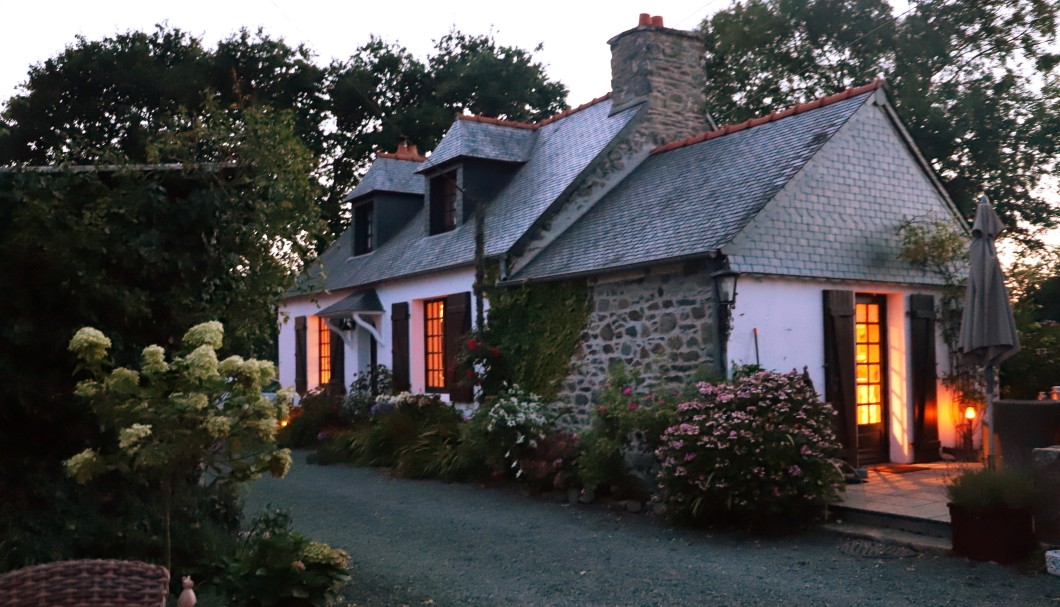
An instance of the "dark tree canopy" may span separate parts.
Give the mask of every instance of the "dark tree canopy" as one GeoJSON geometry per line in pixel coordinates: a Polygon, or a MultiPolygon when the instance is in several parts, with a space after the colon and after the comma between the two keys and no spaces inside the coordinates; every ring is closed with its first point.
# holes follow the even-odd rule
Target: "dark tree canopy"
{"type": "Polygon", "coordinates": [[[958,206],[970,216],[979,193],[988,193],[1017,238],[1035,246],[1034,230],[1058,226],[1059,211],[1036,189],[1052,170],[1060,152],[1060,71],[1056,70],[1060,57],[1048,51],[1048,44],[1056,41],[1058,3],[1054,0],[925,0],[913,3],[909,11],[895,16],[886,0],[745,0],[707,19],[701,26],[707,42],[707,106],[721,123],[735,122],[885,76],[896,107],[918,145],[932,163],[958,206]]]}
{"type": "Polygon", "coordinates": [[[566,87],[548,79],[543,67],[526,50],[498,45],[491,36],[470,36],[454,31],[442,37],[425,63],[409,54],[403,47],[372,39],[347,60],[318,68],[310,50],[301,45],[296,48],[262,33],[243,30],[219,42],[212,50],[182,31],[159,26],[152,32],[129,32],[94,42],[81,38],[56,57],[31,68],[24,93],[11,99],[0,117],[0,165],[13,163],[46,164],[59,161],[92,162],[117,151],[136,163],[146,159],[148,135],[171,127],[170,118],[182,112],[197,113],[211,103],[235,112],[258,106],[290,111],[298,137],[321,160],[314,176],[327,186],[319,204],[334,237],[349,222],[341,201],[378,151],[391,151],[405,139],[427,151],[437,143],[457,113],[470,112],[517,120],[534,120],[565,109],[566,87]]]}
{"type": "Polygon", "coordinates": [[[455,31],[441,37],[425,63],[412,56],[405,48],[373,38],[347,61],[334,63],[329,67],[325,93],[336,128],[330,136],[327,156],[332,160],[327,180],[337,185],[330,192],[324,208],[333,232],[339,234],[348,221],[340,201],[367,167],[374,152],[394,150],[399,143],[407,141],[425,151],[433,148],[448,129],[457,113],[471,113],[511,120],[537,120],[566,109],[566,86],[547,79],[543,65],[533,60],[529,51],[500,45],[491,36],[469,36],[455,31]]]}

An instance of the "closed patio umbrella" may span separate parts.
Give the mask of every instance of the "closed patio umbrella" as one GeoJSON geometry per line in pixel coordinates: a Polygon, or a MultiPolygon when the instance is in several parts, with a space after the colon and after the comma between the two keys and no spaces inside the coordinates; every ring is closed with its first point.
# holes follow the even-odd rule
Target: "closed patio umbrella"
{"type": "Polygon", "coordinates": [[[986,420],[990,428],[988,449],[991,465],[994,456],[993,433],[993,397],[996,366],[1019,350],[1019,340],[1002,270],[996,253],[995,240],[1004,227],[987,197],[983,195],[978,205],[972,231],[973,239],[970,246],[969,274],[958,346],[960,351],[969,362],[984,366],[986,385],[986,420]]]}

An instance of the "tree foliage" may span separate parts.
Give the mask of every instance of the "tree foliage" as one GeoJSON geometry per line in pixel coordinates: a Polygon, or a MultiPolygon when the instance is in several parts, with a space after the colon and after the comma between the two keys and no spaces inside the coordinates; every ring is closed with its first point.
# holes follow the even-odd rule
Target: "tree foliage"
{"type": "Polygon", "coordinates": [[[319,159],[319,168],[312,175],[326,186],[319,200],[333,237],[349,222],[341,202],[378,151],[391,151],[405,139],[425,150],[433,147],[451,124],[454,115],[465,111],[516,120],[534,120],[565,109],[566,87],[547,78],[542,64],[534,61],[529,51],[497,44],[491,36],[470,36],[454,31],[437,40],[434,52],[422,62],[403,47],[373,38],[347,59],[322,67],[313,62],[313,53],[304,46],[293,47],[262,32],[239,31],[210,48],[181,30],[159,26],[152,32],[131,32],[95,41],[81,38],[57,56],[31,68],[23,93],[11,99],[0,119],[0,165],[15,163],[46,164],[58,161],[92,162],[117,151],[136,163],[148,158],[150,134],[170,129],[173,115],[200,113],[212,105],[233,112],[264,107],[290,112],[297,137],[319,159]]]}
{"type": "Polygon", "coordinates": [[[0,270],[0,313],[6,321],[0,326],[0,382],[5,386],[0,414],[0,487],[19,481],[95,434],[95,424],[70,403],[74,363],[64,346],[80,326],[91,325],[113,336],[112,358],[116,364],[131,364],[145,343],[178,344],[186,326],[217,318],[230,326],[229,347],[243,354],[271,354],[275,301],[294,278],[298,261],[312,253],[313,238],[325,228],[317,215],[317,190],[307,176],[316,166],[314,157],[301,145],[288,114],[262,108],[237,112],[213,107],[204,114],[175,117],[144,145],[144,160],[180,162],[169,166],[128,164],[128,158],[111,155],[108,165],[59,166],[54,170],[14,170],[0,173],[0,257],[7,260],[0,270]]]}
{"type": "Polygon", "coordinates": [[[1024,244],[1035,244],[1035,229],[1056,227],[1060,212],[1038,188],[1056,166],[1060,125],[1060,57],[1047,46],[1056,41],[1057,3],[1053,0],[925,0],[914,2],[908,11],[895,16],[886,0],[745,0],[708,18],[701,27],[707,42],[706,66],[708,107],[721,122],[734,122],[870,81],[879,76],[887,77],[894,103],[917,144],[936,169],[953,199],[969,217],[974,211],[976,197],[985,190],[997,203],[998,212],[1024,244]]]}

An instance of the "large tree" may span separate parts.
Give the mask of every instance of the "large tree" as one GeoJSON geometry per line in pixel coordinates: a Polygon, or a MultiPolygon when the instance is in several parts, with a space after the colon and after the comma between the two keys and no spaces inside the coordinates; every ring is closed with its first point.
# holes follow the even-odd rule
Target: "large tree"
{"type": "Polygon", "coordinates": [[[340,199],[354,186],[376,152],[391,151],[404,139],[427,151],[435,145],[458,113],[469,112],[516,120],[534,120],[565,109],[566,87],[547,78],[544,68],[528,51],[498,44],[491,36],[471,36],[453,31],[440,38],[426,60],[417,59],[400,46],[372,38],[350,58],[321,68],[313,62],[313,53],[304,46],[293,47],[262,32],[240,31],[209,49],[200,40],[181,31],[160,26],[152,32],[132,32],[94,41],[81,38],[54,58],[32,67],[23,93],[11,99],[0,117],[0,165],[13,163],[46,164],[61,158],[89,163],[117,150],[133,161],[146,159],[148,134],[169,128],[168,119],[182,111],[196,113],[210,103],[234,111],[263,106],[290,111],[298,137],[319,159],[319,169],[311,176],[326,186],[319,202],[333,238],[349,221],[340,199]]]}
{"type": "Polygon", "coordinates": [[[999,212],[1022,243],[1036,245],[1035,230],[1057,227],[1060,210],[1048,201],[1058,193],[1041,191],[1042,178],[1055,170],[1060,148],[1060,57],[1048,46],[1056,41],[1058,3],[1054,0],[924,0],[913,2],[907,11],[896,15],[886,0],[747,0],[736,3],[704,21],[701,27],[707,42],[706,68],[708,108],[721,123],[737,121],[883,77],[889,81],[894,102],[917,144],[936,169],[952,197],[965,213],[972,214],[977,196],[985,191],[996,201],[999,212]]]}

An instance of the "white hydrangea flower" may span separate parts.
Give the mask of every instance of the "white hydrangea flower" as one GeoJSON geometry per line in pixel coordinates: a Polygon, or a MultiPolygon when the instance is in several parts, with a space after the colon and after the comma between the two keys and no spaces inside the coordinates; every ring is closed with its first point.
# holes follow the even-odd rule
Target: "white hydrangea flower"
{"type": "Polygon", "coordinates": [[[142,440],[151,434],[152,430],[152,426],[148,424],[142,424],[136,423],[126,428],[122,429],[119,435],[119,447],[124,450],[134,453],[139,447],[142,440]]]}
{"type": "Polygon", "coordinates": [[[205,346],[210,346],[215,349],[220,348],[223,343],[224,329],[222,324],[217,321],[209,321],[195,326],[189,329],[183,337],[182,342],[186,345],[198,347],[205,346]]]}
{"type": "Polygon", "coordinates": [[[88,327],[83,327],[76,332],[69,344],[68,349],[84,361],[95,362],[101,361],[106,355],[107,350],[111,347],[112,343],[102,332],[94,328],[88,327]]]}

